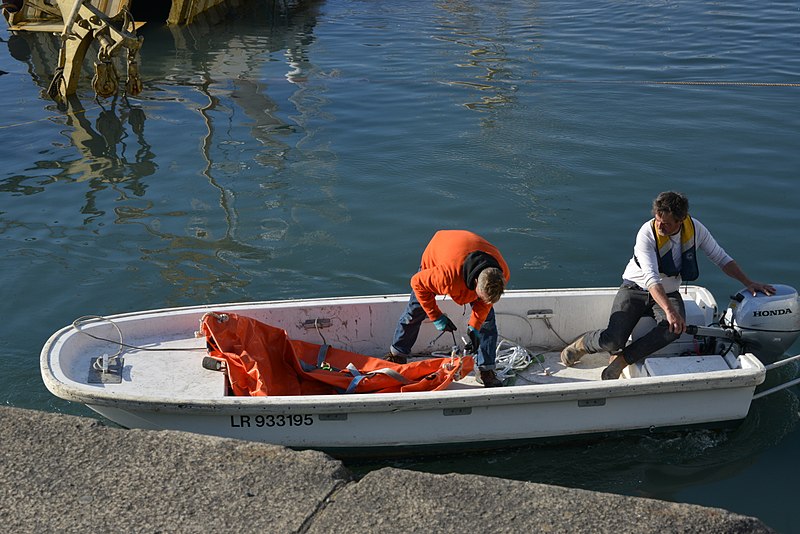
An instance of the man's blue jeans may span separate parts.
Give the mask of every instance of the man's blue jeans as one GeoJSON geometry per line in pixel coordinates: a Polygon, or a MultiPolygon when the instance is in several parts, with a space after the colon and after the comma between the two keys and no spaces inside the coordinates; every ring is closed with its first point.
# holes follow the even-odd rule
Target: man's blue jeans
{"type": "MultiPolygon", "coordinates": [[[[421,306],[414,292],[412,292],[405,310],[400,318],[396,329],[391,347],[392,354],[408,357],[411,355],[413,346],[417,339],[422,322],[427,318],[427,314],[421,306]]],[[[476,359],[479,370],[495,370],[495,364],[498,335],[494,311],[492,307],[480,330],[480,344],[476,359]]]]}

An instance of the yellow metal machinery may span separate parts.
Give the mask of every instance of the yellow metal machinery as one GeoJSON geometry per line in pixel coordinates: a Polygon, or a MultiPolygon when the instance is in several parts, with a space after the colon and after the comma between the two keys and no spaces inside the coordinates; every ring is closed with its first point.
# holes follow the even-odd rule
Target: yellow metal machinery
{"type": "Polygon", "coordinates": [[[63,102],[67,97],[76,93],[82,65],[90,45],[96,40],[98,44],[98,55],[94,65],[95,69],[92,85],[97,95],[104,98],[116,95],[120,92],[120,77],[114,64],[115,58],[122,56],[122,60],[126,65],[125,94],[136,97],[142,90],[137,58],[144,39],[136,35],[136,25],[129,11],[129,0],[26,0],[17,0],[10,5],[8,1],[2,6],[11,31],[42,31],[60,34],[61,44],[56,70],[48,90],[49,97],[63,102]]]}
{"type": "MultiPolygon", "coordinates": [[[[47,32],[60,35],[61,44],[56,70],[48,89],[49,96],[57,101],[63,102],[70,96],[76,93],[84,59],[93,42],[97,42],[97,57],[94,63],[93,89],[98,96],[105,98],[123,93],[128,96],[137,96],[143,89],[138,66],[139,51],[144,40],[136,31],[145,23],[134,21],[130,8],[133,0],[0,0],[0,7],[11,32],[47,32]],[[117,65],[125,65],[125,80],[121,78],[117,65]]],[[[172,0],[167,23],[173,25],[188,24],[200,13],[224,3],[229,0],[172,0]]]]}

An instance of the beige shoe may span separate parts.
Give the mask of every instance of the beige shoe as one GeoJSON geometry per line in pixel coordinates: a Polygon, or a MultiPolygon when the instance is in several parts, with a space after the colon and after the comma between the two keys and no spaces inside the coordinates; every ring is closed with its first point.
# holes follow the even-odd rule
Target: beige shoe
{"type": "Polygon", "coordinates": [[[574,366],[588,351],[584,342],[584,335],[579,336],[579,337],[569,345],[562,350],[560,354],[560,358],[563,364],[567,367],[574,366]]]}

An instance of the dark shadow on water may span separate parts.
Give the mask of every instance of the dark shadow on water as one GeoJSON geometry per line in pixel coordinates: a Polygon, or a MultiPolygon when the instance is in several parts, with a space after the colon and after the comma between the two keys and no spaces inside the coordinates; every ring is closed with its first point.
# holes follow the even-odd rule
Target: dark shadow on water
{"type": "MultiPolygon", "coordinates": [[[[666,500],[676,500],[676,494],[686,488],[731,478],[752,465],[763,451],[780,442],[797,427],[799,402],[795,392],[787,390],[754,401],[747,417],[738,425],[725,428],[701,428],[650,433],[616,434],[561,441],[542,442],[532,445],[482,452],[448,454],[446,445],[426,456],[369,461],[365,460],[345,460],[346,465],[358,476],[388,466],[439,474],[452,473],[473,474],[666,500]]],[[[787,370],[788,377],[797,371],[787,370]]]]}

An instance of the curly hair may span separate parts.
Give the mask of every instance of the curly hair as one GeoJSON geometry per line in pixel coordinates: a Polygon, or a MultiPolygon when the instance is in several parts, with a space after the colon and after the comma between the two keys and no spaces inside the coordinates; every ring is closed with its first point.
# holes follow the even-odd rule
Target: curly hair
{"type": "Polygon", "coordinates": [[[654,216],[658,214],[662,215],[667,214],[671,214],[677,220],[683,220],[688,214],[689,206],[689,202],[686,196],[680,192],[670,191],[660,193],[653,202],[652,212],[654,216]]]}

